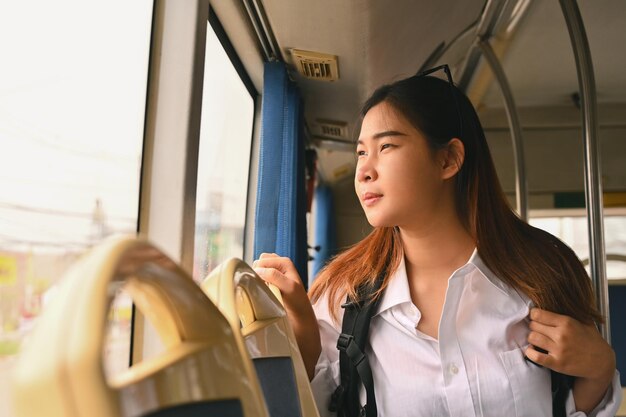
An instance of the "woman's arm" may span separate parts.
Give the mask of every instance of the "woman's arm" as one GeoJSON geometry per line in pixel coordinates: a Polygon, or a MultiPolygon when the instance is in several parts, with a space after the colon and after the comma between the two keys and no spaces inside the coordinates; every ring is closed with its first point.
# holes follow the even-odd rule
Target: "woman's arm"
{"type": "Polygon", "coordinates": [[[530,311],[530,332],[527,340],[531,345],[526,351],[526,356],[534,362],[558,372],[576,377],[573,389],[573,395],[577,410],[589,413],[601,402],[614,377],[616,366],[615,353],[607,342],[602,338],[594,324],[584,324],[570,317],[535,308],[530,311]],[[540,352],[536,347],[548,352],[540,352]]]}
{"type": "Polygon", "coordinates": [[[320,334],[317,321],[309,299],[300,277],[295,267],[289,258],[279,256],[275,254],[264,254],[253,264],[254,269],[261,278],[274,285],[280,289],[287,314],[292,327],[310,380],[313,378],[316,364],[321,352],[320,334]]]}

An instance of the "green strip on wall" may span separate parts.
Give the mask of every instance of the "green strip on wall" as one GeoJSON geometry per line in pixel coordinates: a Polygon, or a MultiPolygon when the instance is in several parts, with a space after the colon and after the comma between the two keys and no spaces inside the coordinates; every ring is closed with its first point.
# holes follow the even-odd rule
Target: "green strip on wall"
{"type": "Polygon", "coordinates": [[[585,208],[585,197],[584,192],[558,192],[554,194],[554,208],[585,208]]]}

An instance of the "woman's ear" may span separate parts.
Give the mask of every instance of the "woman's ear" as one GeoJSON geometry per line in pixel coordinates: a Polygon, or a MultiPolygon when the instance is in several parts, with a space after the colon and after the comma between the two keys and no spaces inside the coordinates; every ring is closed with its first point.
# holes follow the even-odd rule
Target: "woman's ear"
{"type": "Polygon", "coordinates": [[[442,173],[442,179],[448,179],[454,177],[461,169],[464,162],[465,151],[463,142],[457,138],[452,138],[441,151],[442,173]]]}

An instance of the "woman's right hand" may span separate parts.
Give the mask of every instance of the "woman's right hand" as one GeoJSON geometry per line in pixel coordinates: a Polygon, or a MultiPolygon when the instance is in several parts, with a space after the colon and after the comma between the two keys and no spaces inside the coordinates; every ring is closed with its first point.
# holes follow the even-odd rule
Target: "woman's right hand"
{"type": "Polygon", "coordinates": [[[289,258],[279,256],[275,254],[262,253],[258,260],[254,261],[253,268],[260,277],[267,282],[276,286],[281,292],[285,308],[299,347],[309,378],[313,379],[315,367],[321,351],[321,345],[318,324],[311,304],[301,279],[294,265],[289,258]]]}

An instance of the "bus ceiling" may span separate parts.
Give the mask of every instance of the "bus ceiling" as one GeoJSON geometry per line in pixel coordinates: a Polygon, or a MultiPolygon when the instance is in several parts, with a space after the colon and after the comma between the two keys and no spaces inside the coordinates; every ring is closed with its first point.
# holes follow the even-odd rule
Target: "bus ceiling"
{"type": "MultiPolygon", "coordinates": [[[[461,0],[427,1],[404,0],[391,3],[372,0],[335,1],[331,0],[310,1],[244,0],[243,4],[259,41],[259,49],[266,59],[279,59],[289,64],[305,101],[305,117],[311,140],[322,153],[319,169],[324,181],[335,182],[352,173],[354,159],[350,153],[336,150],[352,150],[341,141],[352,142],[357,112],[364,99],[379,85],[409,76],[424,68],[447,62],[451,66],[455,82],[464,89],[479,111],[501,110],[504,106],[500,90],[478,44],[481,39],[489,41],[507,76],[518,107],[559,106],[575,107],[580,104],[576,68],[570,39],[559,2],[520,0],[461,0]],[[330,76],[333,56],[336,60],[338,80],[326,81],[325,70],[330,76]],[[307,52],[313,52],[304,63],[297,59],[307,52]],[[297,70],[308,69],[309,78],[297,70]]],[[[619,69],[626,66],[624,55],[612,53],[626,37],[626,31],[619,22],[626,13],[626,3],[612,0],[605,2],[583,2],[579,4],[593,55],[599,103],[623,103],[626,99],[626,84],[619,69]]]]}

